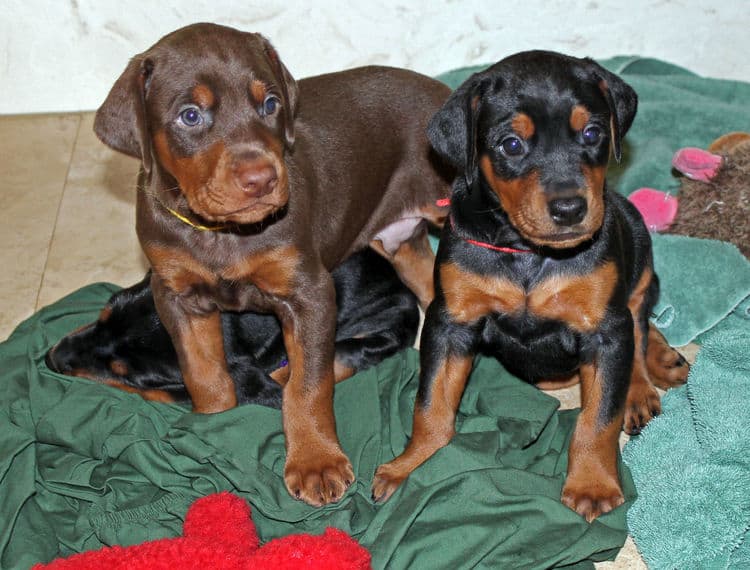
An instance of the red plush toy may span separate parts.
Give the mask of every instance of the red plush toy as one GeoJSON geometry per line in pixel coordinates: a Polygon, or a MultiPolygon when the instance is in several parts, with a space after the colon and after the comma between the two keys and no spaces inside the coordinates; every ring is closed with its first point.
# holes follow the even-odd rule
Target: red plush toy
{"type": "Polygon", "coordinates": [[[158,540],[128,547],[116,546],[74,555],[65,559],[58,559],[48,564],[36,564],[31,570],[101,570],[142,570],[204,570],[208,568],[215,570],[321,569],[362,570],[371,568],[369,552],[343,531],[330,527],[320,536],[306,534],[292,535],[270,541],[261,548],[248,503],[227,491],[198,499],[188,510],[184,524],[184,536],[158,540]]]}

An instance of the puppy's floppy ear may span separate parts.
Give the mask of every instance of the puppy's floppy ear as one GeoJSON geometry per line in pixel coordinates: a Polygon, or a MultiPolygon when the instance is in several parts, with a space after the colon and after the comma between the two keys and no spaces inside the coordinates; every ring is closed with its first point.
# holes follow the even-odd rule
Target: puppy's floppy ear
{"type": "Polygon", "coordinates": [[[282,103],[284,116],[285,138],[287,145],[291,147],[293,145],[295,136],[294,131],[294,119],[297,109],[297,104],[299,91],[297,83],[279,57],[277,52],[268,39],[263,36],[258,34],[261,39],[264,51],[270,63],[275,76],[279,82],[282,93],[283,101],[282,103]]]}
{"type": "Polygon", "coordinates": [[[620,162],[622,153],[621,148],[622,139],[630,128],[636,115],[638,99],[635,90],[618,76],[610,72],[592,60],[586,59],[594,68],[594,74],[599,88],[606,99],[612,119],[612,145],[615,159],[620,162]]]}
{"type": "Polygon", "coordinates": [[[482,74],[474,74],[454,91],[442,107],[431,119],[427,128],[427,135],[433,147],[440,156],[464,175],[468,188],[472,187],[477,168],[476,131],[481,102],[481,92],[483,88],[482,74]]]}
{"type": "Polygon", "coordinates": [[[150,173],[152,163],[150,138],[146,113],[145,101],[154,66],[153,61],[142,54],[132,59],[122,74],[116,81],[104,102],[96,112],[94,124],[94,132],[102,142],[120,152],[141,159],[146,173],[150,173]]]}

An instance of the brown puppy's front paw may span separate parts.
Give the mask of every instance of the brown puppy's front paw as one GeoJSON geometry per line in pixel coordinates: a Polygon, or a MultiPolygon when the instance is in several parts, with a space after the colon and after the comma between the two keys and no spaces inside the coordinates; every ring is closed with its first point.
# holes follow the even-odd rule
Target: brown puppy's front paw
{"type": "Polygon", "coordinates": [[[388,500],[408,475],[395,468],[392,462],[382,465],[376,470],[372,486],[372,497],[374,502],[382,503],[388,500]]]}
{"type": "Polygon", "coordinates": [[[355,479],[351,464],[345,454],[339,449],[322,452],[318,450],[314,451],[316,446],[310,446],[306,452],[302,453],[290,454],[287,458],[284,475],[285,483],[290,494],[295,498],[317,507],[339,501],[355,479]]]}
{"type": "Polygon", "coordinates": [[[586,480],[578,481],[568,476],[561,497],[561,502],[582,516],[589,522],[601,515],[609,512],[624,502],[624,497],[619,484],[615,481],[596,481],[586,480]]]}
{"type": "Polygon", "coordinates": [[[661,410],[661,405],[659,393],[650,383],[645,381],[637,383],[632,383],[628,392],[625,406],[624,427],[625,432],[630,435],[638,435],[650,420],[660,414],[661,410]]]}

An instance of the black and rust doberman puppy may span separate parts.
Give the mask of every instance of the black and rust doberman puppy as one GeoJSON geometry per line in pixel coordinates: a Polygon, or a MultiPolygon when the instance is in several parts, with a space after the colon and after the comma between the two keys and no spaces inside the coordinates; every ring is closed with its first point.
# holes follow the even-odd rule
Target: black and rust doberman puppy
{"type": "MultiPolygon", "coordinates": [[[[47,366],[55,372],[89,379],[142,395],[145,399],[166,402],[190,402],[189,395],[185,387],[172,341],[157,314],[150,285],[151,275],[147,275],[141,282],[114,294],[100,313],[98,320],[65,336],[47,353],[47,366]]],[[[372,366],[414,343],[419,322],[419,311],[416,296],[401,282],[391,265],[372,250],[366,249],[354,254],[332,272],[336,292],[337,320],[335,343],[335,374],[337,382],[372,366]]],[[[286,382],[288,369],[281,328],[276,317],[249,312],[239,313],[222,313],[223,344],[229,372],[234,382],[237,401],[241,404],[253,403],[277,408],[281,406],[281,386],[286,382]]]]}
{"type": "Polygon", "coordinates": [[[650,237],[639,214],[623,197],[605,188],[605,174],[611,151],[619,162],[623,138],[635,117],[638,97],[630,86],[592,61],[536,50],[515,55],[468,79],[430,122],[429,135],[434,148],[458,169],[451,201],[450,221],[443,229],[435,267],[435,299],[427,311],[421,341],[421,375],[411,439],[403,454],[377,470],[372,493],[377,500],[386,500],[405,477],[453,437],[455,416],[476,352],[494,354],[512,373],[532,382],[580,378],[582,409],[570,446],[568,473],[562,493],[563,502],[590,520],[623,502],[616,464],[619,430],[637,433],[660,409],[659,395],[652,382],[665,388],[685,381],[688,364],[647,321],[658,294],[658,281],[653,270],[650,237]]]}
{"type": "Polygon", "coordinates": [[[218,412],[236,406],[236,391],[226,367],[219,310],[272,312],[279,318],[289,361],[289,379],[284,388],[282,408],[287,450],[284,481],[292,495],[316,506],[338,500],[354,479],[352,468],[338,441],[333,413],[335,308],[335,292],[330,271],[355,251],[371,246],[392,262],[404,282],[416,293],[424,307],[431,301],[433,255],[427,239],[427,222],[440,225],[446,214],[434,201],[449,194],[450,185],[434,163],[426,133],[427,123],[451,93],[444,84],[412,72],[382,67],[367,67],[305,79],[297,84],[265,37],[211,24],[196,24],[169,34],[145,52],[134,57],[96,114],[95,131],[103,143],[142,160],[136,211],[137,236],[153,270],[151,282],[157,310],[174,343],[185,384],[197,413],[218,412]]]}

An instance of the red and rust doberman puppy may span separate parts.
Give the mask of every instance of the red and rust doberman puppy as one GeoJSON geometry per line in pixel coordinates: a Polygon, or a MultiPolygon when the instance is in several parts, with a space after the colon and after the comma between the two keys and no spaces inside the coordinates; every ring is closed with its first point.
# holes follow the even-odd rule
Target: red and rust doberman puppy
{"type": "Polygon", "coordinates": [[[618,437],[624,423],[626,432],[637,433],[660,409],[660,397],[654,386],[668,387],[686,381],[687,363],[647,321],[658,294],[658,281],[653,270],[650,238],[641,217],[626,199],[605,188],[605,174],[611,151],[619,162],[623,138],[635,116],[638,98],[630,86],[592,61],[548,52],[534,51],[514,55],[477,74],[460,86],[430,123],[428,131],[433,146],[459,173],[454,182],[449,222],[443,227],[435,268],[435,298],[427,311],[421,342],[421,374],[411,440],[402,455],[378,469],[373,486],[374,499],[384,501],[413,470],[451,440],[455,416],[476,352],[492,353],[512,372],[530,382],[580,379],[582,408],[570,446],[568,473],[561,497],[565,504],[590,520],[622,503],[623,497],[616,467],[618,437]]]}
{"type": "Polygon", "coordinates": [[[95,131],[103,143],[142,160],[136,208],[136,232],[152,268],[152,287],[157,311],[174,343],[185,384],[197,413],[221,412],[236,405],[236,393],[227,368],[222,340],[220,310],[272,312],[279,318],[289,361],[289,378],[283,390],[282,410],[287,451],[284,479],[290,494],[315,506],[337,501],[354,480],[351,464],[339,444],[333,415],[335,294],[330,271],[353,252],[371,246],[392,263],[403,281],[416,293],[424,307],[431,301],[433,255],[427,239],[427,222],[441,225],[446,210],[435,206],[435,200],[448,195],[451,187],[437,166],[426,135],[426,125],[451,92],[439,82],[412,72],[384,67],[367,67],[305,79],[297,84],[265,37],[211,24],[196,24],[171,33],[131,61],[96,114],[95,131]]]}

